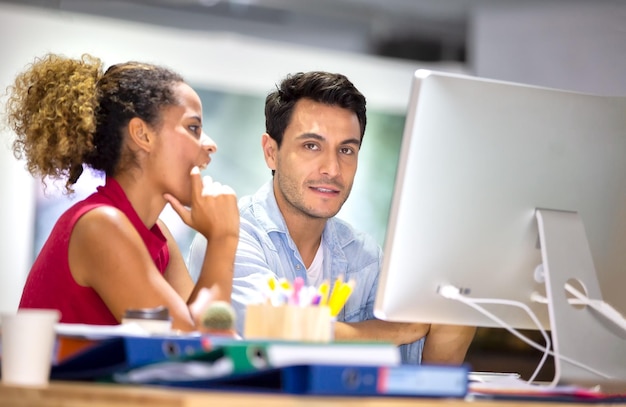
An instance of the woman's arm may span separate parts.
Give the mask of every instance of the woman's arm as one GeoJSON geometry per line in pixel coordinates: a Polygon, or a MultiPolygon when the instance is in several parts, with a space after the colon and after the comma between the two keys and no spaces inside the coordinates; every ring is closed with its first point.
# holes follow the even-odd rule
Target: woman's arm
{"type": "Polygon", "coordinates": [[[174,240],[165,227],[169,247],[174,249],[164,278],[155,265],[140,235],[125,215],[114,207],[104,206],[93,209],[78,220],[71,235],[68,254],[71,273],[78,284],[93,288],[103,300],[119,322],[128,308],[148,308],[166,305],[173,320],[172,328],[188,331],[197,329],[197,315],[192,316],[188,305],[193,304],[200,290],[209,288],[214,295],[214,299],[229,299],[232,288],[232,271],[239,230],[239,215],[234,192],[228,188],[204,187],[198,170],[191,173],[192,183],[192,206],[189,210],[172,197],[168,199],[185,223],[202,233],[209,241],[201,275],[196,285],[189,286],[183,260],[178,248],[173,248],[174,240]]]}
{"type": "Polygon", "coordinates": [[[192,201],[189,209],[182,205],[176,198],[169,194],[165,194],[165,197],[182,219],[184,223],[201,233],[208,240],[203,263],[197,282],[187,302],[192,304],[201,288],[211,288],[216,296],[216,300],[230,301],[232,285],[234,262],[239,236],[239,229],[240,219],[236,196],[232,188],[213,181],[209,179],[204,182],[196,166],[191,172],[192,190],[192,201]]]}
{"type": "Polygon", "coordinates": [[[189,331],[196,328],[185,301],[162,276],[153,261],[140,235],[125,215],[117,209],[109,206],[101,206],[90,211],[80,218],[72,231],[69,247],[69,263],[71,272],[76,282],[80,285],[93,288],[99,295],[119,322],[128,308],[148,308],[166,305],[173,319],[173,328],[189,331]]]}
{"type": "Polygon", "coordinates": [[[188,271],[183,257],[177,242],[172,234],[163,221],[159,220],[157,222],[163,234],[166,238],[168,247],[170,260],[163,276],[179,295],[183,299],[187,301],[190,297],[195,285],[188,271]]]}

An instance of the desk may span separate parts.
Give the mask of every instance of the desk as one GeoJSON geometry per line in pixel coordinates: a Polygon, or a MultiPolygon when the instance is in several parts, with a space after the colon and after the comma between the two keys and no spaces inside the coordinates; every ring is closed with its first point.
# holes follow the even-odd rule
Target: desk
{"type": "MultiPolygon", "coordinates": [[[[558,403],[551,402],[543,403],[528,402],[478,401],[467,402],[462,400],[452,399],[390,398],[315,397],[256,393],[241,393],[172,389],[105,384],[62,382],[54,382],[45,388],[26,388],[0,385],[0,407],[49,407],[53,406],[74,407],[196,407],[218,406],[231,407],[311,407],[315,406],[332,407],[453,407],[457,406],[476,407],[561,407],[590,406],[590,404],[558,403]]],[[[611,404],[591,404],[595,406],[606,406],[611,404]]]]}

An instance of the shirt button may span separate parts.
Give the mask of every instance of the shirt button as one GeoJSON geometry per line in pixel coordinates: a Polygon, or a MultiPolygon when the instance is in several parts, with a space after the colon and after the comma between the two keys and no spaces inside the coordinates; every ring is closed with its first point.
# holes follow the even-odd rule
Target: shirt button
{"type": "Polygon", "coordinates": [[[298,263],[298,266],[297,264],[295,268],[298,270],[302,269],[301,268],[301,267],[298,263]]]}

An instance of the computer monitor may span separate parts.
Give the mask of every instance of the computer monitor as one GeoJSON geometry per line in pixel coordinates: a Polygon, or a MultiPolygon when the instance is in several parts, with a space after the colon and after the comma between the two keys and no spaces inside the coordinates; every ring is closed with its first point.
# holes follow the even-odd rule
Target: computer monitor
{"type": "MultiPolygon", "coordinates": [[[[611,324],[589,315],[589,308],[567,302],[564,283],[572,278],[589,297],[603,297],[622,313],[626,306],[621,290],[626,286],[626,98],[605,97],[427,70],[417,70],[413,78],[384,247],[384,256],[375,306],[375,316],[383,320],[468,325],[487,327],[500,326],[497,322],[463,303],[443,297],[438,290],[447,285],[457,286],[468,297],[513,300],[528,305],[554,337],[558,322],[560,338],[553,338],[563,354],[580,351],[583,345],[595,349],[599,344],[566,337],[600,329],[601,343],[607,330],[613,337],[610,346],[624,347],[626,336],[611,324]],[[538,209],[556,217],[573,215],[581,222],[546,228],[545,236],[540,234],[543,220],[538,209]],[[541,250],[541,239],[564,244],[563,255],[552,252],[551,275],[546,272],[545,247],[541,250]],[[584,243],[572,253],[567,246],[569,237],[581,235],[587,239],[592,261],[585,254],[584,243]],[[574,267],[591,262],[580,274],[565,275],[559,260],[574,262],[574,267]]],[[[519,308],[500,305],[485,305],[486,309],[514,328],[538,329],[526,313],[519,308]]],[[[615,361],[609,356],[599,363],[610,364],[615,361]]],[[[626,378],[626,366],[617,373],[626,378]]]]}

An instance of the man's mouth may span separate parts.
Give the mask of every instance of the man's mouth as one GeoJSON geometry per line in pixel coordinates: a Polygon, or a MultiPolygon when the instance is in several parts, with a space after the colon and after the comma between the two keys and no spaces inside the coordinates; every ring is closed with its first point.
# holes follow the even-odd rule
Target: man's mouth
{"type": "Polygon", "coordinates": [[[333,194],[338,194],[339,192],[339,190],[325,187],[309,187],[312,189],[322,193],[333,194]]]}

